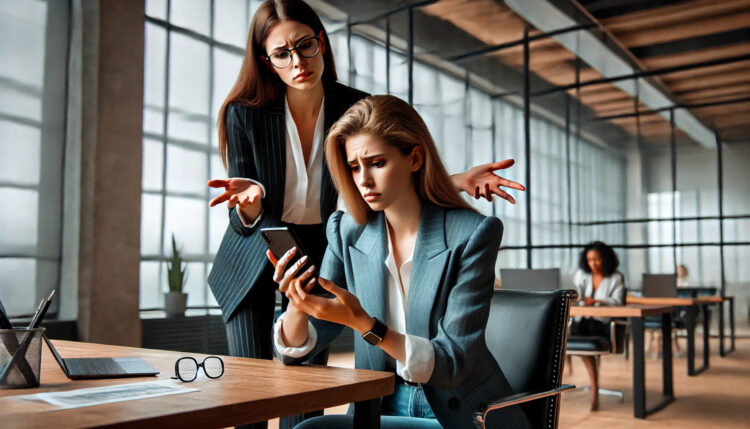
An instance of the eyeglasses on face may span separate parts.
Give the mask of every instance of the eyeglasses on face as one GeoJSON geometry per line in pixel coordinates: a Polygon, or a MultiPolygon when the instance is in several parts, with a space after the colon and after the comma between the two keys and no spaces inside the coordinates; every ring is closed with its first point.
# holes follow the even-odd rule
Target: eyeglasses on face
{"type": "Polygon", "coordinates": [[[288,67],[292,61],[292,53],[295,52],[300,56],[304,58],[311,58],[317,55],[320,49],[320,45],[319,41],[320,35],[316,35],[299,41],[294,48],[289,49],[285,48],[279,49],[266,56],[266,58],[273,67],[281,69],[288,67]]]}
{"type": "Polygon", "coordinates": [[[208,356],[200,364],[194,357],[183,357],[177,360],[175,364],[175,376],[171,379],[178,379],[184,382],[191,382],[197,379],[198,371],[201,367],[208,378],[215,379],[220,378],[224,372],[224,364],[222,359],[217,356],[208,356]]]}

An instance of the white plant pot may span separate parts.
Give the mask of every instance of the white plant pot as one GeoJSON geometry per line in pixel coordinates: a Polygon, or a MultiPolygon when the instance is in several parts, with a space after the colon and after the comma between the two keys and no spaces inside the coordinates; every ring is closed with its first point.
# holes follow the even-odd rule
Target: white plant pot
{"type": "Polygon", "coordinates": [[[186,308],[187,298],[187,294],[182,292],[169,292],[164,294],[165,302],[165,311],[167,317],[184,317],[186,308]]]}

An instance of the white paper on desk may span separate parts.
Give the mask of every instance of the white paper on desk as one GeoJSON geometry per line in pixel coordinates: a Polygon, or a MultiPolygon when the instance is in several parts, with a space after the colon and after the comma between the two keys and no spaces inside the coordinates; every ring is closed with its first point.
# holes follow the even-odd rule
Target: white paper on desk
{"type": "Polygon", "coordinates": [[[197,388],[186,388],[170,381],[158,381],[154,382],[143,382],[72,390],[57,392],[46,392],[37,394],[16,396],[13,398],[31,401],[43,401],[64,408],[76,408],[116,402],[126,401],[199,391],[197,388]]]}

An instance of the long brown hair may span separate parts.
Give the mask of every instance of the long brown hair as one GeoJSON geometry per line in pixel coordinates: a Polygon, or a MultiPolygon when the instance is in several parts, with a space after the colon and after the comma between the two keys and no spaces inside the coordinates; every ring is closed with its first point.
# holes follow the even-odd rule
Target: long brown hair
{"type": "Polygon", "coordinates": [[[237,80],[224,101],[220,110],[218,120],[219,150],[223,165],[227,168],[227,137],[225,121],[228,106],[232,103],[238,103],[257,108],[266,106],[278,96],[284,88],[284,84],[276,74],[272,72],[262,59],[266,54],[264,44],[272,28],[281,21],[286,20],[296,21],[311,27],[316,35],[322,32],[325,46],[323,54],[324,68],[322,79],[324,83],[338,80],[337,76],[330,43],[328,36],[318,16],[311,7],[301,0],[266,0],[257,10],[253,17],[247,38],[245,54],[237,80]]]}
{"type": "Polygon", "coordinates": [[[442,207],[474,209],[460,197],[441,160],[433,140],[426,125],[418,113],[406,102],[394,96],[388,95],[377,95],[364,98],[350,107],[332,127],[326,140],[326,157],[331,176],[351,215],[357,223],[362,224],[374,213],[363,199],[354,181],[346,158],[345,143],[347,139],[359,134],[366,134],[380,138],[388,144],[395,146],[404,155],[410,154],[414,147],[421,147],[425,159],[421,168],[413,173],[414,186],[420,199],[442,207]]]}

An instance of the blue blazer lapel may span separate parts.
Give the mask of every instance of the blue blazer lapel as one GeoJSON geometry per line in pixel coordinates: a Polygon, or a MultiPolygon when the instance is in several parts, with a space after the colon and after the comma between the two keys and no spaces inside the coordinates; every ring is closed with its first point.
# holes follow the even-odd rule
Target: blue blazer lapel
{"type": "MultiPolygon", "coordinates": [[[[385,220],[382,213],[377,213],[368,223],[355,244],[349,247],[349,252],[351,257],[354,285],[350,285],[350,290],[356,294],[364,310],[370,315],[383,321],[387,321],[387,292],[385,259],[387,247],[385,229],[385,220]]],[[[375,347],[367,353],[370,360],[371,369],[381,370],[385,368],[386,354],[380,349],[375,347]]]]}
{"type": "Polygon", "coordinates": [[[436,295],[443,276],[450,252],[446,245],[445,232],[445,209],[431,204],[425,203],[422,208],[416,245],[414,249],[412,270],[407,301],[406,324],[407,333],[430,339],[430,323],[431,317],[424,317],[425,313],[430,316],[436,295]],[[414,317],[409,315],[419,315],[414,317]]]}

